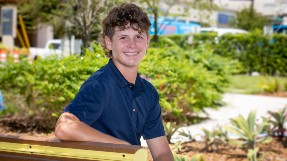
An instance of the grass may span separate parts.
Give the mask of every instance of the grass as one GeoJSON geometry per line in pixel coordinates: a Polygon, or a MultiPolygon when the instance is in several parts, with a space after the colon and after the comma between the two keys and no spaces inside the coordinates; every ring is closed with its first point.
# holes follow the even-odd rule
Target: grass
{"type": "Polygon", "coordinates": [[[287,77],[280,77],[262,76],[258,76],[240,75],[233,75],[228,79],[231,81],[230,85],[226,90],[226,92],[231,93],[250,94],[270,93],[287,91],[287,77]]]}

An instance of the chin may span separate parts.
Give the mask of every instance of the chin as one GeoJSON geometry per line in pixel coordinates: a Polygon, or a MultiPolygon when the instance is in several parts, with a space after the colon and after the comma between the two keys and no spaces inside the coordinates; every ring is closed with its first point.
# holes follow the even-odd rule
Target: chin
{"type": "Polygon", "coordinates": [[[126,63],[126,66],[131,67],[135,67],[139,65],[140,63],[140,61],[126,61],[125,65],[126,63]]]}

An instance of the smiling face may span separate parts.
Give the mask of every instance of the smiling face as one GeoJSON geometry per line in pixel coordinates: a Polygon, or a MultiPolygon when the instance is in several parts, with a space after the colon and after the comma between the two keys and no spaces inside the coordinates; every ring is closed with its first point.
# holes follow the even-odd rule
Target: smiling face
{"type": "Polygon", "coordinates": [[[122,30],[116,26],[115,31],[115,32],[112,38],[112,40],[107,36],[105,36],[106,47],[110,50],[112,51],[112,59],[117,68],[122,69],[133,68],[137,69],[139,64],[143,58],[147,50],[150,38],[149,37],[146,32],[139,32],[128,25],[122,30]]]}

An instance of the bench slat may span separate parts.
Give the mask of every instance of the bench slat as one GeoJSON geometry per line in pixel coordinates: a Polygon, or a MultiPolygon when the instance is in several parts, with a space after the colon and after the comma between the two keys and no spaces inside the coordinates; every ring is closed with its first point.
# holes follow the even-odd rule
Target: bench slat
{"type": "Polygon", "coordinates": [[[32,161],[35,158],[43,159],[60,160],[88,160],[111,161],[148,161],[148,156],[147,151],[140,146],[118,145],[114,144],[110,144],[89,142],[62,142],[56,139],[52,140],[40,141],[21,139],[9,136],[0,136],[0,160],[3,160],[3,158],[8,158],[12,156],[11,154],[17,155],[16,159],[14,156],[13,160],[21,159],[20,155],[24,159],[30,156],[32,161]]]}

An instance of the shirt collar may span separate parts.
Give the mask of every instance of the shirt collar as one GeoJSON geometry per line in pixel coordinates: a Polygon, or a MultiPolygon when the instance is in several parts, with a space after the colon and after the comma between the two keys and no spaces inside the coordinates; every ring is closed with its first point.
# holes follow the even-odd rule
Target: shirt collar
{"type": "MultiPolygon", "coordinates": [[[[116,80],[117,84],[121,87],[122,87],[122,88],[127,86],[131,84],[124,78],[124,77],[120,72],[115,65],[112,60],[112,58],[110,58],[108,63],[108,67],[111,69],[113,76],[116,80]]],[[[135,81],[134,89],[136,89],[137,93],[140,93],[145,91],[142,78],[141,78],[138,73],[137,75],[136,82],[135,81]]]]}

